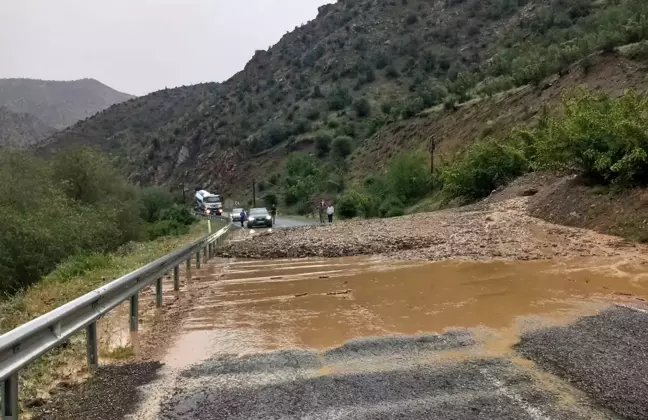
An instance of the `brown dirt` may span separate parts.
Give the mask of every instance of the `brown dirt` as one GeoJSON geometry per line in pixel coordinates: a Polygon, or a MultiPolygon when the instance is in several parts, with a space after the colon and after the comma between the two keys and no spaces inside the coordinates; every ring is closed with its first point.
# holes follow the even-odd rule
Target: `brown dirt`
{"type": "Polygon", "coordinates": [[[611,187],[590,187],[584,184],[581,179],[572,177],[565,177],[549,185],[538,193],[530,202],[529,211],[531,215],[555,223],[589,229],[599,232],[615,235],[641,242],[648,240],[648,189],[615,190],[611,187]]]}

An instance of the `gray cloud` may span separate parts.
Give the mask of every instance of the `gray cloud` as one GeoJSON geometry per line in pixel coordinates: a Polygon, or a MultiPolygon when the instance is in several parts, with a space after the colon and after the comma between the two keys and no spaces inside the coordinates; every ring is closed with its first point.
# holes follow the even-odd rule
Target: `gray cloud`
{"type": "Polygon", "coordinates": [[[223,81],[241,69],[257,49],[265,49],[277,42],[284,33],[317,16],[317,7],[333,0],[63,0],[0,0],[0,78],[19,77],[60,80],[95,78],[121,91],[139,95],[163,88],[212,81],[223,81]]]}

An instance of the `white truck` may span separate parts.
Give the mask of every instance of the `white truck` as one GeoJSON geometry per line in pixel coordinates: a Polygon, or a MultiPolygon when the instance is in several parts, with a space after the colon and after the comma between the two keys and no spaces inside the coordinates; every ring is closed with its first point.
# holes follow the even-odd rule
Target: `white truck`
{"type": "Polygon", "coordinates": [[[202,190],[198,190],[195,195],[196,203],[196,208],[200,214],[208,215],[213,215],[222,216],[222,200],[221,195],[213,194],[204,189],[202,190]]]}

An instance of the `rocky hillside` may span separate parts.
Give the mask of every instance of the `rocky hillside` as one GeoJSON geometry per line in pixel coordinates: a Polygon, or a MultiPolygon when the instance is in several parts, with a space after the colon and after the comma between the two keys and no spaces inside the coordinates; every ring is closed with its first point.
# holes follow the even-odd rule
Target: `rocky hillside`
{"type": "MultiPolygon", "coordinates": [[[[542,87],[545,79],[554,74],[564,75],[571,65],[594,52],[645,39],[648,35],[648,4],[640,0],[597,1],[585,0],[344,0],[320,8],[316,19],[290,32],[268,51],[258,51],[244,69],[225,83],[186,87],[158,92],[113,107],[54,136],[45,149],[49,153],[76,143],[97,145],[113,154],[133,180],[144,183],[175,183],[186,181],[231,191],[247,186],[253,177],[281,179],[283,168],[281,163],[290,152],[298,150],[317,152],[322,161],[336,163],[344,172],[350,165],[338,165],[342,160],[374,169],[370,158],[359,158],[392,138],[384,133],[406,133],[422,123],[415,116],[426,115],[429,123],[455,112],[457,104],[484,99],[521,86],[542,87]]],[[[391,149],[402,150],[408,143],[406,138],[401,145],[391,145],[391,149]]],[[[471,120],[486,128],[488,120],[471,120]]],[[[453,141],[469,141],[472,137],[453,141]]]]}
{"type": "Polygon", "coordinates": [[[0,107],[0,148],[27,148],[45,139],[53,134],[56,130],[29,114],[12,112],[5,107],[0,107]]]}
{"type": "Polygon", "coordinates": [[[14,112],[30,114],[54,129],[62,129],[91,116],[117,103],[129,100],[134,96],[119,92],[93,79],[85,79],[73,81],[51,81],[27,79],[0,79],[0,105],[14,112]]]}

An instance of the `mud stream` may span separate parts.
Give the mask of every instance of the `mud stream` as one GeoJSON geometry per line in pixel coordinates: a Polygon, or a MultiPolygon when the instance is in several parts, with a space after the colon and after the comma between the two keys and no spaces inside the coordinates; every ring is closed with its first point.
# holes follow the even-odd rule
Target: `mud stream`
{"type": "Polygon", "coordinates": [[[200,272],[198,281],[205,292],[184,323],[182,334],[165,359],[170,366],[181,367],[218,354],[246,354],[288,348],[322,349],[337,346],[352,338],[399,334],[440,333],[450,328],[473,328],[484,340],[483,352],[506,353],[523,331],[541,326],[563,324],[581,316],[593,314],[612,304],[636,305],[648,299],[648,268],[645,261],[608,258],[531,261],[502,261],[480,262],[459,261],[437,262],[396,262],[373,258],[355,258],[212,262],[200,272]]]}

